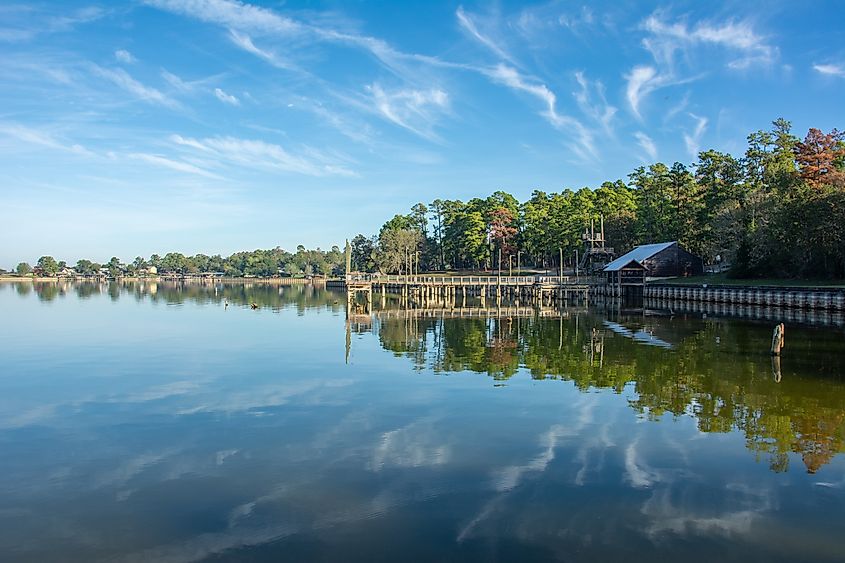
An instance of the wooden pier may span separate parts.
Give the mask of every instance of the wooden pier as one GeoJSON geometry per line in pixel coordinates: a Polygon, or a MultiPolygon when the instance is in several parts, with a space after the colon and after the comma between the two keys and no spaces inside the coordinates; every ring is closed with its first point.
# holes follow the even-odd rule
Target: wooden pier
{"type": "Polygon", "coordinates": [[[479,298],[483,307],[489,300],[498,304],[504,300],[536,306],[550,305],[573,301],[587,301],[590,289],[589,284],[564,276],[449,276],[348,274],[344,280],[350,306],[361,294],[365,298],[368,311],[372,308],[373,293],[380,293],[383,297],[389,294],[398,294],[403,302],[428,307],[439,303],[446,307],[465,306],[468,298],[479,298]]]}

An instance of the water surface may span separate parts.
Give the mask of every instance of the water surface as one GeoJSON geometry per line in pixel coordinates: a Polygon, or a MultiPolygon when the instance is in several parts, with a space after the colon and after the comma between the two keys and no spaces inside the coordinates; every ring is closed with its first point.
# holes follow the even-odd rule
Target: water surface
{"type": "Polygon", "coordinates": [[[692,314],[576,307],[530,314],[508,308],[465,319],[449,311],[398,311],[390,300],[374,314],[347,317],[345,296],[306,286],[129,284],[26,284],[0,284],[0,557],[3,561],[390,560],[530,560],[842,561],[845,541],[845,332],[840,326],[788,325],[785,353],[778,366],[767,354],[772,323],[692,314]]]}

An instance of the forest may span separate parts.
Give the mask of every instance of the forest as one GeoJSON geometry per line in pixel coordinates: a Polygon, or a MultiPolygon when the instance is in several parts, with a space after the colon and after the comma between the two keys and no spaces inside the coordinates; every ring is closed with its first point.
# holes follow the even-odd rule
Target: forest
{"type": "Polygon", "coordinates": [[[574,263],[577,252],[583,249],[582,234],[592,221],[598,226],[603,218],[607,243],[620,255],[637,245],[675,240],[709,264],[718,263],[729,266],[732,277],[780,277],[845,278],[845,136],[835,129],[828,133],[812,128],[802,140],[791,133],[791,123],[777,118],[769,131],[761,130],[748,135],[746,152],[739,157],[713,150],[702,151],[692,165],[659,163],[638,167],[624,180],[606,181],[598,187],[549,193],[536,189],[524,203],[504,191],[496,191],[486,199],[476,198],[466,201],[436,199],[428,204],[418,203],[405,215],[397,215],[385,223],[376,236],[357,235],[352,242],[353,269],[361,271],[403,272],[433,270],[499,268],[498,257],[502,256],[502,270],[517,264],[541,268],[558,267],[562,254],[565,267],[574,263]]]}

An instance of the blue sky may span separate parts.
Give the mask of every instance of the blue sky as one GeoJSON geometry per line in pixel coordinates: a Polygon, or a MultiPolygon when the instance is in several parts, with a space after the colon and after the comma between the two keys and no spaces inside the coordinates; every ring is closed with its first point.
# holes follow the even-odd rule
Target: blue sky
{"type": "Polygon", "coordinates": [[[547,3],[363,2],[242,2],[227,0],[152,0],[133,2],[3,2],[0,11],[0,265],[7,267],[48,253],[65,260],[125,258],[169,251],[217,253],[302,244],[326,248],[360,232],[371,234],[393,214],[438,197],[467,199],[503,189],[524,200],[534,189],[557,191],[624,177],[637,166],[655,161],[691,163],[696,150],[710,148],[741,154],[747,134],[785,116],[802,137],[809,127],[845,128],[845,6],[840,2],[551,2],[547,3]]]}

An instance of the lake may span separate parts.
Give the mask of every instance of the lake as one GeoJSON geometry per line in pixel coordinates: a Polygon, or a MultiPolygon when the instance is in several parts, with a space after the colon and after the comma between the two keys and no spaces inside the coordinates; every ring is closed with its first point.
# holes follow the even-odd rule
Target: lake
{"type": "Polygon", "coordinates": [[[845,328],[788,324],[783,358],[777,363],[768,354],[773,322],[656,310],[572,307],[557,311],[402,311],[391,298],[370,315],[347,316],[345,294],[312,287],[256,284],[94,283],[2,283],[0,291],[0,561],[387,561],[410,560],[443,561],[842,561],[845,557],[845,328]]]}

